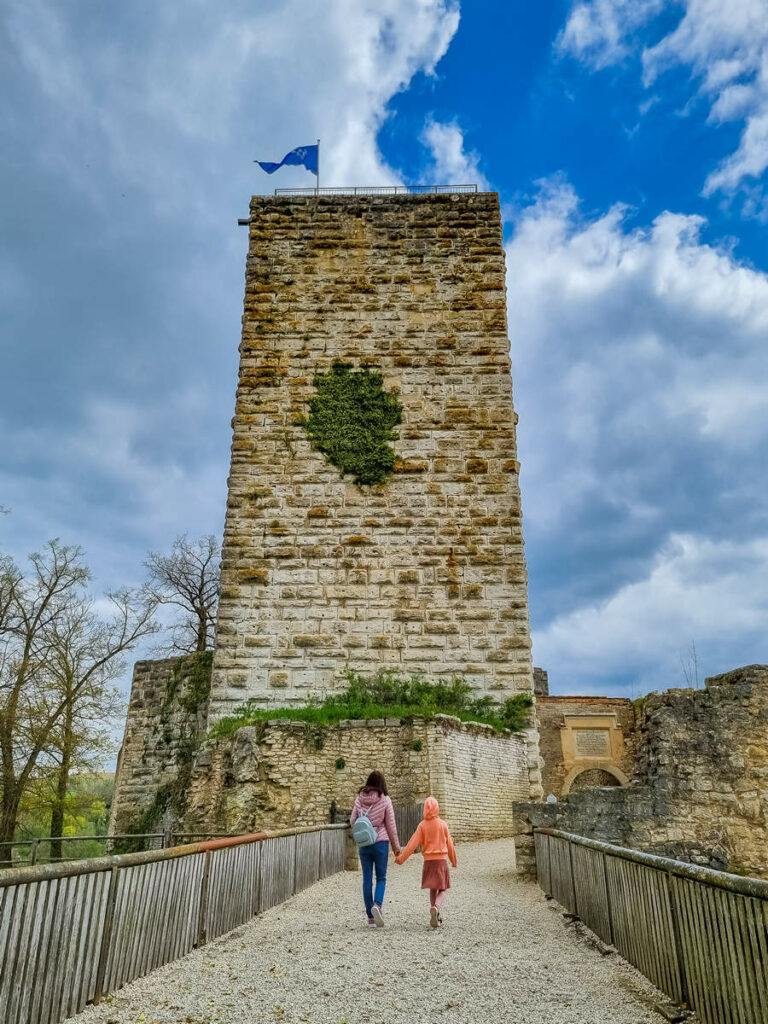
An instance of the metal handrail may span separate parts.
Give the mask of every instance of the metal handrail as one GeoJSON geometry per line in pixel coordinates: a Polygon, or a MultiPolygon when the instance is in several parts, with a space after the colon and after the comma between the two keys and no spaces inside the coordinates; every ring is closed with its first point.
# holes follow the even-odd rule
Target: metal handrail
{"type": "Polygon", "coordinates": [[[163,833],[125,833],[123,834],[83,835],[65,836],[47,836],[26,840],[0,841],[0,846],[13,846],[11,847],[30,845],[48,842],[85,841],[109,841],[117,839],[134,838],[163,838],[163,833]]]}
{"type": "Polygon", "coordinates": [[[182,845],[183,839],[191,842],[199,840],[203,840],[221,838],[228,838],[232,834],[225,832],[202,832],[187,831],[183,832],[174,832],[169,834],[174,842],[178,840],[178,845],[182,845]]]}
{"type": "Polygon", "coordinates": [[[0,889],[28,882],[35,882],[96,872],[101,872],[159,861],[170,860],[195,854],[234,846],[259,842],[269,839],[321,831],[349,829],[348,823],[334,825],[328,824],[290,829],[263,831],[256,833],[214,839],[160,849],[121,854],[48,865],[26,865],[6,870],[0,874],[0,889]]]}
{"type": "Polygon", "coordinates": [[[304,195],[308,196],[343,195],[359,195],[374,194],[389,195],[469,193],[478,193],[478,184],[460,184],[458,185],[421,185],[399,186],[359,186],[320,188],[277,188],[273,191],[275,196],[304,195]]]}

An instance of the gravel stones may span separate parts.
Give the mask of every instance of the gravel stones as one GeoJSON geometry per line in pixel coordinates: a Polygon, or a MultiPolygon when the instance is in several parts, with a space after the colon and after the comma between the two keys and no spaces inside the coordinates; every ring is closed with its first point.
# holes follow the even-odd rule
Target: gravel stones
{"type": "Polygon", "coordinates": [[[361,874],[341,873],[320,883],[233,932],[117,992],[111,1002],[88,1008],[74,1019],[79,1024],[153,1024],[214,1024],[275,1022],[322,1024],[477,1024],[659,1024],[663,1020],[649,1004],[660,994],[617,955],[605,957],[566,924],[561,912],[535,885],[518,880],[514,870],[514,848],[510,839],[459,846],[459,862],[443,911],[446,923],[439,931],[430,931],[428,898],[420,889],[421,858],[413,857],[402,869],[390,862],[384,929],[367,929],[360,892],[361,874]]]}

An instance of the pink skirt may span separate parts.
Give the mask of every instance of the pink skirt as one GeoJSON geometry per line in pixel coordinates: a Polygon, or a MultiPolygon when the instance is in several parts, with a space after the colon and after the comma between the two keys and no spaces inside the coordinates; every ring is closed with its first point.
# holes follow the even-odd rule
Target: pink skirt
{"type": "Polygon", "coordinates": [[[422,873],[422,881],[421,885],[422,889],[439,890],[446,890],[450,888],[450,876],[447,860],[443,859],[441,860],[425,860],[422,873]]]}

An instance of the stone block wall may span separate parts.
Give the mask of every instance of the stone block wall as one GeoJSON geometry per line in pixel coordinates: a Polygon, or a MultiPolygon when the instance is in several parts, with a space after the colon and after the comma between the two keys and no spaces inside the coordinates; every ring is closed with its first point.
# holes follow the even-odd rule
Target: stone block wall
{"type": "Polygon", "coordinates": [[[267,706],[305,702],[340,685],[346,668],[367,672],[389,667],[439,678],[459,674],[479,691],[501,697],[532,688],[527,592],[505,301],[505,269],[498,195],[477,194],[252,198],[241,355],[233,434],[210,719],[214,722],[249,697],[267,706]],[[404,411],[395,447],[395,473],[383,485],[357,486],[314,448],[300,422],[307,413],[315,374],[327,372],[336,360],[382,373],[386,389],[396,390],[404,411]]]}
{"type": "Polygon", "coordinates": [[[722,853],[733,870],[768,877],[768,666],[752,665],[706,679],[704,691],[674,690],[646,697],[639,720],[638,755],[638,776],[655,791],[658,806],[671,818],[666,834],[657,831],[653,839],[654,852],[709,846],[722,853]]]}
{"type": "Polygon", "coordinates": [[[393,802],[398,806],[421,802],[429,795],[435,796],[457,839],[493,838],[511,834],[512,805],[528,793],[527,744],[522,736],[495,734],[488,726],[464,724],[449,716],[438,716],[432,721],[417,719],[406,725],[398,719],[343,722],[335,726],[319,727],[305,723],[276,720],[262,726],[248,726],[200,751],[189,788],[183,828],[192,831],[233,833],[294,825],[307,825],[329,820],[331,803],[348,811],[370,770],[383,771],[393,802]]]}
{"type": "Polygon", "coordinates": [[[529,757],[528,747],[520,736],[501,738],[489,725],[462,726],[457,719],[441,716],[427,730],[432,794],[438,797],[442,815],[463,839],[488,839],[511,835],[513,804],[528,797],[529,757]]]}

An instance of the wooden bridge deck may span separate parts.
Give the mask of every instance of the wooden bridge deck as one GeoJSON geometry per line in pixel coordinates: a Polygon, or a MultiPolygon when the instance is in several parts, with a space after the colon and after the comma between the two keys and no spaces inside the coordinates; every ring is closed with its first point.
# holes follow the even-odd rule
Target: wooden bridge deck
{"type": "Polygon", "coordinates": [[[417,856],[401,869],[390,863],[384,930],[368,930],[363,919],[359,874],[344,873],[330,877],[233,932],[125,987],[100,1006],[90,1006],[73,1020],[86,1024],[218,1024],[285,1021],[321,1024],[429,1024],[433,1022],[511,1024],[658,1024],[663,1019],[651,1006],[656,993],[648,982],[616,956],[604,956],[580,937],[536,886],[519,881],[512,870],[514,851],[510,840],[459,846],[459,866],[446,902],[446,925],[436,933],[428,928],[427,896],[419,890],[421,858],[417,856]]]}

